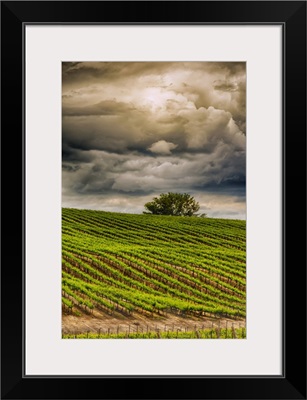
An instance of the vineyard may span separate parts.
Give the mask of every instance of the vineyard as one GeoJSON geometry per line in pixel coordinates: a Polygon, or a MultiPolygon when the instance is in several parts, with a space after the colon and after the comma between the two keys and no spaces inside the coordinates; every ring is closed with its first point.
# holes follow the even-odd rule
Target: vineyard
{"type": "Polygon", "coordinates": [[[93,333],[89,332],[77,334],[63,334],[64,339],[109,339],[149,339],[153,338],[174,339],[234,339],[232,338],[242,339],[246,338],[246,331],[245,327],[237,329],[227,329],[225,328],[221,329],[217,328],[213,329],[189,330],[191,331],[184,330],[168,331],[153,330],[149,331],[145,330],[141,331],[131,332],[127,330],[122,332],[103,332],[93,333]]]}
{"type": "MultiPolygon", "coordinates": [[[[62,209],[62,303],[63,321],[69,317],[94,319],[103,330],[105,321],[111,320],[116,324],[126,322],[147,325],[155,321],[166,321],[173,317],[183,321],[205,322],[215,320],[245,321],[246,312],[246,221],[190,217],[179,217],[114,213],[90,210],[62,209]]],[[[143,332],[143,336],[157,337],[147,332],[143,332]]],[[[208,337],[209,333],[203,333],[203,337],[208,337]]],[[[93,333],[91,337],[98,337],[93,333]]]]}

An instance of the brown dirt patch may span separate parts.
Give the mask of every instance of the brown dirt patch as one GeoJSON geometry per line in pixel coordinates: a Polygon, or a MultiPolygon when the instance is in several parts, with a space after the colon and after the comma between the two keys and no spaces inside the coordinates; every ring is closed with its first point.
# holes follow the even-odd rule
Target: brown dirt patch
{"type": "Polygon", "coordinates": [[[170,314],[162,317],[150,318],[143,316],[123,317],[121,318],[95,313],[95,315],[84,315],[80,316],[68,315],[63,314],[62,319],[62,334],[74,334],[90,332],[95,333],[109,333],[132,332],[138,332],[155,331],[158,329],[161,331],[177,331],[175,330],[187,331],[217,327],[225,328],[227,324],[229,329],[233,326],[237,328],[245,326],[245,320],[238,320],[210,318],[205,317],[201,319],[192,318],[190,317],[186,318],[170,314]]]}

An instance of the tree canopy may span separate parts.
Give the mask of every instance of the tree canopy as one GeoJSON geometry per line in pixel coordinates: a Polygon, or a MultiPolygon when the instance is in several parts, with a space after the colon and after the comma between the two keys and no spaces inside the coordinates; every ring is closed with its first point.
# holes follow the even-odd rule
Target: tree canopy
{"type": "Polygon", "coordinates": [[[172,193],[170,192],[166,194],[162,193],[159,197],[154,197],[152,201],[145,204],[144,206],[147,210],[144,214],[168,215],[177,216],[192,216],[196,214],[200,207],[198,202],[190,195],[186,193],[172,193]]]}

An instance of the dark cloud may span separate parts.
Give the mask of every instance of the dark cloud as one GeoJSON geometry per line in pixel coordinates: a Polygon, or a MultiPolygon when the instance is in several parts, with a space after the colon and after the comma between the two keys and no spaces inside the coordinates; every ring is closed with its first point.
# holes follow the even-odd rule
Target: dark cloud
{"type": "Polygon", "coordinates": [[[70,86],[73,84],[83,85],[87,86],[91,84],[105,82],[126,80],[130,78],[138,78],[145,74],[150,75],[150,74],[154,75],[161,74],[166,70],[172,67],[174,63],[160,62],[153,63],[145,62],[76,62],[72,63],[66,62],[62,62],[62,76],[63,84],[70,86]]]}
{"type": "Polygon", "coordinates": [[[204,211],[210,208],[211,215],[231,216],[229,205],[224,205],[229,199],[236,204],[234,214],[244,219],[245,207],[245,150],[246,146],[245,131],[245,94],[246,90],[245,63],[84,63],[63,63],[63,117],[62,121],[63,187],[63,205],[81,207],[88,202],[87,207],[130,212],[142,212],[143,201],[162,192],[171,191],[188,192],[199,197],[204,211]]]}
{"type": "Polygon", "coordinates": [[[76,149],[72,147],[64,141],[63,140],[62,147],[62,159],[63,163],[67,162],[78,163],[85,163],[93,161],[94,155],[87,151],[85,151],[81,149],[76,149]]]}
{"type": "Polygon", "coordinates": [[[63,162],[62,167],[62,169],[67,171],[70,172],[75,172],[79,170],[80,169],[80,165],[72,165],[64,164],[63,162]]]}
{"type": "Polygon", "coordinates": [[[238,91],[238,84],[237,82],[221,81],[215,81],[213,86],[215,90],[218,90],[228,92],[234,92],[238,91]]]}
{"type": "Polygon", "coordinates": [[[77,106],[73,107],[65,106],[63,108],[63,116],[91,116],[116,115],[131,111],[134,108],[125,103],[121,102],[117,102],[113,100],[106,100],[95,104],[84,106],[77,106]]]}
{"type": "MultiPolygon", "coordinates": [[[[245,63],[201,63],[197,62],[189,63],[163,63],[159,62],[149,63],[140,62],[132,63],[107,63],[97,63],[63,63],[63,108],[71,115],[78,115],[83,111],[87,115],[97,115],[116,112],[115,107],[120,98],[128,97],[135,91],[135,96],[139,96],[141,101],[146,88],[151,90],[155,89],[166,96],[172,93],[171,98],[166,98],[170,109],[172,102],[181,106],[183,97],[193,102],[197,108],[203,107],[207,108],[211,106],[220,109],[231,112],[234,119],[241,129],[245,127],[245,63]],[[102,107],[101,96],[107,101],[113,100],[114,104],[109,104],[106,110],[102,107]],[[98,100],[96,104],[88,106],[89,94],[98,100]]],[[[169,120],[168,116],[164,114],[165,121],[169,120]]]]}

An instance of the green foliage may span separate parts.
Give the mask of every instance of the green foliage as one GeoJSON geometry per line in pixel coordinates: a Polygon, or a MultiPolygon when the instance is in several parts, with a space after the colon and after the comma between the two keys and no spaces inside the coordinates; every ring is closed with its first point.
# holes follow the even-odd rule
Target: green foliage
{"type": "Polygon", "coordinates": [[[109,332],[95,333],[91,332],[75,334],[65,334],[61,337],[64,339],[159,339],[228,339],[246,339],[246,328],[225,329],[226,328],[221,329],[215,328],[217,329],[206,329],[187,331],[176,330],[174,331],[159,331],[137,332],[128,332],[127,328],[125,332],[117,333],[109,332]]]}
{"type": "Polygon", "coordinates": [[[64,311],[73,306],[73,313],[80,311],[90,313],[98,309],[110,314],[124,315],[143,314],[148,317],[165,315],[169,313],[200,318],[211,316],[237,318],[244,318],[246,313],[245,295],[246,275],[245,266],[246,252],[245,221],[216,219],[188,218],[174,218],[170,216],[123,214],[89,210],[62,209],[62,288],[64,311]]]}
{"type": "Polygon", "coordinates": [[[193,197],[186,193],[183,194],[179,193],[172,193],[170,192],[166,194],[162,193],[159,197],[155,197],[152,201],[145,204],[144,207],[152,214],[161,215],[184,216],[192,216],[196,214],[200,207],[199,204],[193,197]]]}
{"type": "Polygon", "coordinates": [[[203,218],[207,217],[207,214],[205,213],[203,213],[198,217],[203,218]]]}

